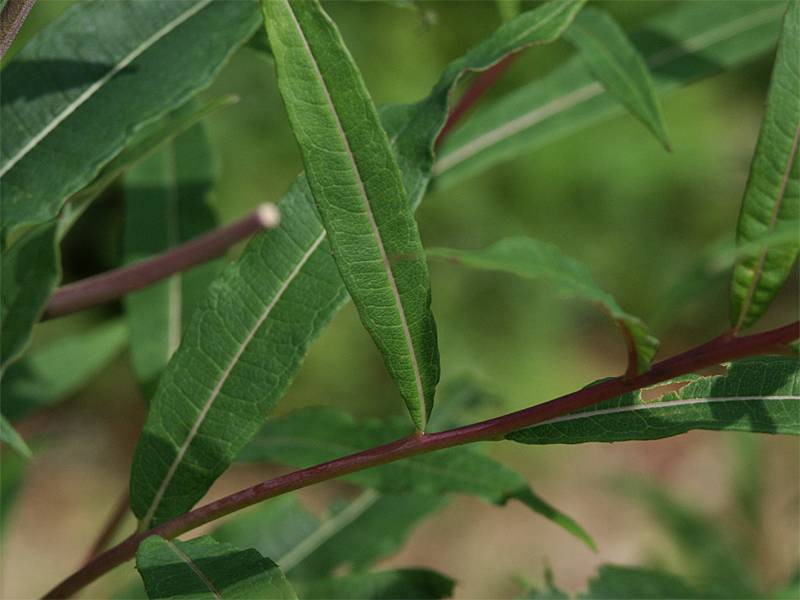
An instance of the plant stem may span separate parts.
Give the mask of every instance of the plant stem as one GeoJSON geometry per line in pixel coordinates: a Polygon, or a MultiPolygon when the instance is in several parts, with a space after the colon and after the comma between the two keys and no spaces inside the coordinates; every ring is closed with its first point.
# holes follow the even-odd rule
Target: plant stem
{"type": "Polygon", "coordinates": [[[43,320],[59,317],[90,308],[102,303],[118,298],[221,255],[227,248],[260,230],[276,228],[280,219],[277,207],[272,204],[263,204],[251,214],[233,223],[198,237],[157,256],[95,276],[61,287],[54,293],[43,316],[43,320]]]}
{"type": "Polygon", "coordinates": [[[435,146],[439,146],[442,141],[461,120],[472,107],[503,74],[519,55],[519,51],[508,55],[489,68],[478,75],[472,84],[461,97],[458,102],[450,112],[446,121],[435,141],[435,146]]]}
{"type": "Polygon", "coordinates": [[[130,504],[129,494],[126,491],[117,502],[107,522],[95,542],[92,546],[84,562],[87,563],[98,554],[103,551],[119,528],[128,512],[130,504]]]}
{"type": "Polygon", "coordinates": [[[44,598],[62,598],[69,597],[113,568],[132,558],[141,541],[154,534],[169,539],[236,511],[276,496],[350,473],[416,455],[473,442],[502,439],[505,434],[581,409],[628,392],[727,361],[780,350],[800,337],[800,320],[784,326],[762,333],[738,338],[723,336],[653,365],[649,372],[630,378],[615,378],[538,405],[478,423],[442,432],[410,437],[287,474],[240,491],[181,515],[148,531],[135,534],[92,560],[49,592],[44,598]]]}
{"type": "Polygon", "coordinates": [[[36,0],[8,0],[0,16],[0,59],[4,56],[12,44],[36,0]]]}

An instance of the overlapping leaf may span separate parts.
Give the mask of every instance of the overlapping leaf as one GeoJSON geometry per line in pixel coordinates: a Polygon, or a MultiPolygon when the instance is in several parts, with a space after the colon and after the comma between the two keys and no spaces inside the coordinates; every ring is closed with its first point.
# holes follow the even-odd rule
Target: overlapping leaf
{"type": "Polygon", "coordinates": [[[307,178],[341,276],[364,324],[383,356],[384,362],[404,399],[414,425],[423,432],[434,401],[435,388],[439,378],[439,360],[436,330],[431,308],[430,280],[419,234],[394,154],[363,80],[338,31],[316,0],[297,2],[287,0],[263,1],[265,23],[274,57],[281,94],[303,157],[307,178]]]}
{"type": "Polygon", "coordinates": [[[800,161],[797,157],[800,138],[800,3],[791,1],[786,13],[769,89],[766,109],[741,208],[737,230],[737,245],[752,243],[783,225],[793,227],[796,234],[794,243],[775,248],[763,248],[757,255],[738,261],[734,268],[730,294],[732,325],[736,331],[749,327],[764,313],[789,275],[800,250],[800,161]]]}
{"type": "Polygon", "coordinates": [[[597,304],[622,328],[630,351],[635,360],[632,371],[639,373],[647,371],[658,347],[658,340],[650,334],[645,324],[638,318],[624,311],[612,296],[600,288],[583,265],[561,253],[557,247],[529,238],[505,238],[482,250],[459,250],[443,248],[434,248],[427,250],[430,256],[455,262],[469,267],[507,272],[531,279],[546,279],[561,295],[577,298],[597,304]]]}
{"type": "Polygon", "coordinates": [[[633,392],[540,424],[508,434],[507,438],[521,443],[534,444],[602,442],[657,439],[681,434],[694,429],[718,430],[800,435],[800,363],[793,357],[762,357],[737,361],[730,365],[725,375],[696,378],[677,392],[671,392],[660,398],[644,400],[640,392],[633,392]]]}
{"type": "MultiPolygon", "coordinates": [[[[592,548],[593,541],[578,524],[533,493],[521,475],[472,448],[459,447],[407,458],[400,461],[346,475],[343,479],[388,494],[416,493],[430,495],[461,493],[473,495],[493,503],[502,505],[512,499],[520,501],[536,512],[555,522],[580,538],[592,548]]],[[[276,462],[301,468],[324,462],[399,439],[409,434],[407,426],[399,420],[380,421],[374,420],[356,421],[347,414],[333,408],[313,407],[269,420],[259,434],[241,454],[239,460],[246,462],[276,462]]]]}
{"type": "MultiPolygon", "coordinates": [[[[255,236],[237,261],[231,264],[211,287],[208,296],[195,313],[178,350],[162,376],[134,460],[131,482],[132,508],[144,525],[180,514],[195,504],[259,429],[295,375],[310,343],[347,298],[304,176],[300,177],[280,202],[282,227],[255,236]]],[[[466,70],[483,70],[524,45],[553,41],[569,24],[582,2],[555,2],[519,16],[448,67],[428,98],[416,104],[393,107],[382,114],[384,125],[394,145],[411,206],[416,209],[428,183],[433,162],[433,143],[446,118],[449,91],[466,70]]]]}
{"type": "Polygon", "coordinates": [[[299,587],[301,597],[310,600],[348,600],[356,598],[360,600],[404,600],[412,598],[419,600],[435,600],[452,597],[455,581],[444,575],[428,569],[400,569],[392,571],[384,571],[354,574],[315,582],[299,587]]]}
{"type": "Polygon", "coordinates": [[[577,47],[585,64],[589,70],[603,85],[614,96],[655,135],[666,148],[670,147],[660,106],[647,66],[638,51],[631,43],[625,33],[611,16],[601,10],[589,7],[581,13],[566,32],[565,37],[577,47]]]}
{"type": "Polygon", "coordinates": [[[25,458],[30,457],[31,452],[28,446],[20,435],[8,421],[5,416],[0,415],[0,442],[7,445],[25,458]]]}
{"type": "MultiPolygon", "coordinates": [[[[576,57],[544,78],[534,81],[496,101],[484,104],[457,130],[450,135],[443,145],[434,171],[438,185],[446,186],[478,173],[499,162],[536,149],[599,121],[621,113],[624,109],[587,70],[580,57],[576,57]]],[[[683,3],[675,9],[652,19],[630,37],[633,45],[644,58],[659,94],[668,93],[692,82],[743,64],[771,50],[775,43],[786,4],[784,0],[745,0],[735,2],[695,1],[683,3]]]]}
{"type": "MultiPolygon", "coordinates": [[[[125,210],[125,260],[134,262],[166,251],[214,228],[217,220],[208,203],[214,180],[214,161],[205,132],[201,125],[196,125],[130,171],[124,178],[125,210]]],[[[130,335],[130,350],[134,371],[147,398],[152,395],[159,376],[179,344],[184,326],[221,266],[221,261],[212,261],[171,277],[165,281],[129,295],[124,299],[130,335]]]]}
{"type": "Polygon", "coordinates": [[[166,3],[128,1],[110,2],[78,2],[22,49],[3,70],[2,102],[0,112],[4,130],[0,147],[0,191],[3,197],[0,221],[4,230],[53,218],[67,198],[92,181],[103,166],[116,156],[135,136],[138,129],[166,115],[208,85],[232,52],[250,36],[259,22],[256,2],[223,2],[208,0],[176,0],[166,3]],[[202,51],[198,51],[197,40],[203,40],[202,51]]]}
{"type": "Polygon", "coordinates": [[[9,368],[0,382],[0,392],[3,414],[12,420],[21,418],[37,408],[53,405],[79,390],[121,351],[127,340],[127,330],[123,319],[115,319],[84,330],[80,335],[70,335],[53,341],[30,353],[9,368]]]}
{"type": "Polygon", "coordinates": [[[228,544],[220,543],[207,536],[196,538],[186,542],[166,540],[157,536],[152,536],[141,542],[136,557],[136,567],[144,582],[149,599],[183,598],[196,600],[245,599],[293,600],[298,598],[277,565],[254,550],[240,550],[228,544]]]}

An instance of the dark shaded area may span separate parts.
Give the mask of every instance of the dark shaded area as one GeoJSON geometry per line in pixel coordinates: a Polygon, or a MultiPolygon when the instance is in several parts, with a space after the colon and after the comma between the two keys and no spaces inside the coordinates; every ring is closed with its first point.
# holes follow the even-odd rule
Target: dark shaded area
{"type": "MultiPolygon", "coordinates": [[[[110,64],[66,59],[37,59],[11,61],[2,71],[3,84],[0,93],[0,104],[8,104],[20,99],[32,100],[45,95],[57,92],[68,93],[76,88],[84,87],[100,79],[111,71],[115,65],[110,64]]],[[[136,67],[131,65],[119,72],[116,76],[134,72],[136,67]]]]}

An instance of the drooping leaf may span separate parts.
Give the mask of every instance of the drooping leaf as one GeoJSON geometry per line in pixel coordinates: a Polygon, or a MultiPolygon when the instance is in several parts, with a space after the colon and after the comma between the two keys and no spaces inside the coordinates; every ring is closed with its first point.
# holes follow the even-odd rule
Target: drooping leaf
{"type": "Polygon", "coordinates": [[[106,164],[94,180],[87,186],[71,196],[62,209],[59,219],[59,238],[63,238],[72,226],[94,200],[119,176],[130,169],[158,148],[219,109],[229,106],[238,101],[238,97],[228,95],[204,104],[192,101],[170,113],[153,124],[144,127],[114,159],[106,164]]]}
{"type": "Polygon", "coordinates": [[[607,442],[660,439],[698,429],[800,435],[800,363],[793,357],[761,357],[733,362],[725,375],[695,378],[677,392],[671,392],[660,398],[643,400],[640,392],[633,392],[507,435],[507,439],[528,444],[607,442]]]}
{"type": "Polygon", "coordinates": [[[254,550],[240,550],[228,544],[220,543],[208,536],[199,537],[186,542],[166,540],[157,536],[151,536],[140,544],[136,557],[136,567],[144,582],[149,599],[175,598],[199,600],[204,599],[249,599],[292,600],[298,598],[277,565],[254,550]]]}
{"type": "MultiPolygon", "coordinates": [[[[430,495],[453,493],[470,494],[499,505],[513,499],[520,501],[536,512],[555,522],[593,547],[592,539],[578,524],[536,495],[521,475],[472,448],[458,447],[412,457],[347,475],[342,479],[387,494],[416,493],[430,495]]],[[[410,433],[407,426],[399,419],[385,421],[369,420],[356,421],[344,412],[328,407],[311,407],[269,420],[259,434],[241,454],[239,460],[245,462],[275,462],[301,468],[328,461],[402,438],[410,433]]]]}
{"type": "Polygon", "coordinates": [[[0,258],[0,300],[0,377],[11,363],[21,356],[30,341],[33,326],[43,313],[47,301],[60,279],[60,263],[58,246],[55,241],[56,222],[52,221],[38,226],[29,231],[14,243],[11,248],[3,252],[0,258]]]}
{"type": "Polygon", "coordinates": [[[423,569],[399,569],[401,570],[361,573],[319,581],[298,586],[302,598],[310,600],[349,600],[353,599],[366,600],[407,600],[412,598],[418,600],[435,600],[452,597],[455,582],[451,578],[431,570],[423,569]]]}
{"type": "Polygon", "coordinates": [[[347,566],[350,570],[362,570],[397,551],[405,541],[415,525],[445,502],[445,497],[417,494],[381,495],[371,489],[350,500],[334,502],[325,518],[320,519],[308,512],[294,495],[282,496],[266,503],[256,511],[236,517],[215,530],[214,538],[241,546],[252,546],[265,555],[271,556],[292,581],[319,579],[347,566]]]}
{"type": "Polygon", "coordinates": [[[429,256],[447,260],[469,267],[506,272],[531,279],[545,279],[563,296],[572,297],[594,303],[607,313],[623,331],[637,373],[647,372],[658,347],[658,340],[650,334],[645,324],[638,318],[624,311],[612,296],[603,290],[595,283],[587,269],[580,263],[566,256],[557,247],[529,238],[504,238],[483,250],[461,250],[442,248],[427,249],[429,256]]]}
{"type": "Polygon", "coordinates": [[[734,268],[730,292],[731,322],[735,331],[752,326],[766,310],[789,275],[800,250],[800,162],[797,158],[800,138],[800,3],[791,0],[785,16],[768,95],[766,109],[741,208],[737,230],[737,245],[750,243],[768,234],[781,224],[794,227],[796,236],[793,244],[771,249],[765,248],[755,256],[738,261],[734,268]]]}
{"type": "MultiPolygon", "coordinates": [[[[464,124],[450,135],[442,145],[434,171],[437,185],[448,186],[480,172],[499,162],[542,147],[549,143],[622,112],[623,108],[590,73],[580,58],[576,57],[547,75],[493,102],[482,103],[464,124]]],[[[771,50],[775,43],[786,4],[784,0],[746,0],[734,2],[696,1],[681,3],[676,9],[648,20],[642,28],[631,36],[631,42],[646,61],[658,94],[666,94],[697,80],[711,76],[746,63],[771,50]]]]}
{"type": "Polygon", "coordinates": [[[0,382],[0,393],[3,413],[12,420],[20,418],[39,408],[53,405],[79,390],[121,351],[127,340],[127,330],[123,319],[114,319],[85,330],[78,335],[68,335],[53,341],[30,353],[9,368],[0,382]]]}
{"type": "Polygon", "coordinates": [[[578,16],[565,34],[566,39],[576,46],[580,53],[582,59],[593,76],[657,137],[660,142],[669,150],[670,146],[661,109],[647,65],[637,49],[632,44],[624,31],[609,14],[601,10],[589,7],[578,16]]]}
{"type": "Polygon", "coordinates": [[[419,234],[390,143],[364,83],[335,25],[316,1],[267,0],[262,4],[282,97],[303,158],[307,178],[341,276],[364,324],[383,356],[384,362],[403,398],[416,428],[424,432],[433,404],[435,388],[439,378],[439,360],[435,324],[431,310],[430,280],[419,234]]]}
{"type": "MultiPolygon", "coordinates": [[[[347,298],[304,176],[300,176],[280,202],[282,227],[254,236],[239,259],[226,268],[192,318],[181,345],[162,376],[137,449],[131,476],[131,496],[134,513],[146,524],[182,514],[200,498],[260,428],[295,375],[311,342],[347,298]]],[[[446,118],[449,92],[466,70],[483,70],[524,45],[553,41],[566,28],[583,2],[552,2],[512,20],[463,57],[451,63],[427,98],[413,105],[395,106],[382,112],[383,123],[395,148],[412,208],[417,207],[429,181],[434,141],[446,118]]]]}
{"type": "Polygon", "coordinates": [[[141,128],[178,107],[208,85],[232,52],[250,36],[258,24],[257,3],[249,1],[176,0],[169,2],[106,1],[77,2],[21,50],[4,69],[0,113],[4,128],[0,149],[0,191],[3,197],[0,219],[4,230],[53,218],[67,198],[92,181],[103,166],[117,155],[141,128]],[[91,25],[92,34],[87,36],[87,23],[91,25]]]}
{"type": "MultiPolygon", "coordinates": [[[[135,262],[169,250],[214,228],[217,220],[208,202],[215,177],[215,166],[209,143],[202,125],[196,125],[130,171],[124,178],[125,212],[124,253],[126,262],[135,262]]],[[[193,311],[223,264],[219,260],[208,262],[125,297],[125,306],[130,334],[130,350],[133,368],[145,397],[151,398],[158,378],[180,342],[182,333],[193,311]]]]}
{"type": "Polygon", "coordinates": [[[27,458],[31,456],[31,450],[20,435],[8,421],[5,416],[0,415],[0,442],[7,445],[22,456],[27,458]]]}

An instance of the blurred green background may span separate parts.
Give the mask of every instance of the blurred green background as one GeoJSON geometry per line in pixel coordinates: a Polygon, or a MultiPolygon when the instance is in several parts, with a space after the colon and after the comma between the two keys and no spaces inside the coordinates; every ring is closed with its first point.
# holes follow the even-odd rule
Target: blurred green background
{"type": "MultiPolygon", "coordinates": [[[[652,323],[662,342],[662,358],[719,334],[728,324],[727,278],[711,279],[702,294],[667,315],[658,312],[665,294],[711,243],[732,237],[759,125],[773,56],[766,56],[744,68],[694,85],[664,98],[664,111],[674,151],[668,154],[640,124],[626,115],[587,129],[444,190],[432,189],[417,214],[425,245],[478,248],[509,235],[526,235],[552,242],[587,265],[595,277],[629,311],[652,323]]],[[[619,478],[648,480],[709,518],[735,551],[758,586],[766,590],[786,580],[798,563],[800,445],[793,439],[699,432],[659,442],[537,448],[500,444],[490,450],[526,474],[536,491],[582,523],[594,535],[600,549],[595,555],[557,528],[518,506],[499,509],[461,498],[414,534],[408,547],[390,565],[431,566],[459,579],[458,598],[512,597],[515,575],[536,581],[548,560],[563,588],[578,589],[599,562],[664,565],[691,574],[675,543],[641,496],[619,485],[619,478]]],[[[14,507],[4,507],[7,521],[3,541],[3,597],[31,597],[74,568],[126,486],[131,453],[145,412],[124,354],[85,390],[62,405],[29,418],[18,427],[36,450],[14,507]]],[[[510,277],[434,263],[431,270],[444,380],[473,372],[503,399],[505,411],[537,403],[625,369],[625,349],[616,329],[590,306],[558,299],[542,285],[510,277]]],[[[377,104],[413,101],[425,95],[445,65],[493,30],[501,22],[494,2],[422,2],[413,11],[387,2],[326,2],[326,7],[339,26],[377,104]]],[[[303,167],[279,97],[271,64],[247,47],[236,54],[205,97],[236,93],[242,100],[206,121],[221,164],[215,206],[226,223],[263,201],[276,201],[303,167]]],[[[340,312],[315,344],[279,412],[307,405],[330,404],[364,416],[402,412],[403,405],[351,305],[340,312]]],[[[98,201],[64,243],[64,267],[67,281],[115,267],[120,262],[121,196],[117,185],[98,201]]],[[[572,54],[571,46],[562,42],[526,51],[489,94],[496,97],[550,71],[572,54]]],[[[34,343],[38,345],[122,310],[116,305],[40,326],[34,343]]],[[[673,2],[598,2],[627,27],[673,6],[673,2]]],[[[797,316],[796,274],[758,328],[780,325],[797,316]]],[[[18,47],[70,3],[39,0],[21,34],[18,47]]],[[[222,478],[209,498],[262,479],[270,470],[236,467],[222,478]]],[[[86,597],[106,597],[133,573],[130,564],[92,587],[86,597]]],[[[312,506],[340,485],[333,483],[303,493],[312,506]]],[[[694,549],[700,562],[704,547],[694,549]]]]}

